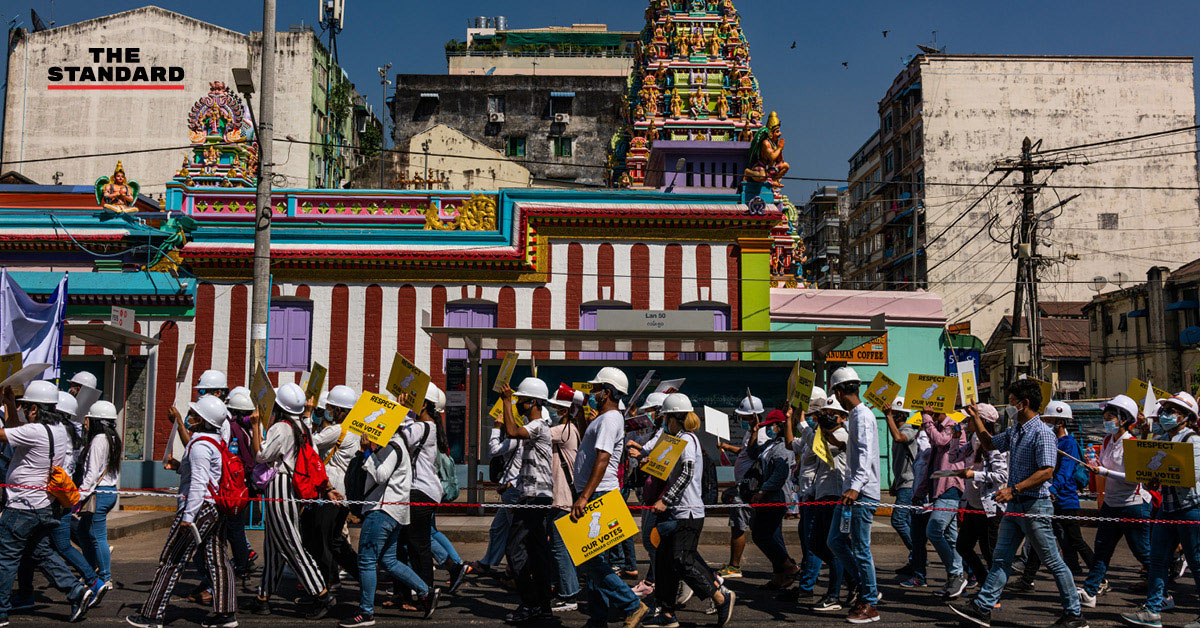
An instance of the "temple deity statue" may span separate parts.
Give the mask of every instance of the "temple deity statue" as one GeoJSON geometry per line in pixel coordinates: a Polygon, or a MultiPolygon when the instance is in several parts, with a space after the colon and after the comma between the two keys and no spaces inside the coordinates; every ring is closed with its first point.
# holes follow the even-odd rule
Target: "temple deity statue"
{"type": "Polygon", "coordinates": [[[689,56],[689,40],[685,32],[681,29],[677,29],[675,36],[675,54],[679,56],[685,57],[689,56]]]}
{"type": "Polygon", "coordinates": [[[699,85],[689,97],[689,106],[693,118],[707,117],[708,109],[708,99],[707,95],[699,85]]]}
{"type": "Polygon", "coordinates": [[[136,211],[134,204],[139,191],[138,183],[128,181],[122,163],[118,161],[112,177],[103,176],[97,179],[95,186],[97,199],[100,205],[104,208],[114,212],[123,213],[136,211]]]}
{"type": "Polygon", "coordinates": [[[777,113],[772,111],[766,124],[755,133],[751,143],[748,158],[749,167],[745,171],[745,179],[764,184],[777,189],[783,187],[782,179],[790,168],[789,164],[783,160],[783,150],[786,142],[781,133],[780,123],[777,113]]]}
{"type": "Polygon", "coordinates": [[[683,106],[683,102],[678,89],[672,91],[670,106],[671,118],[678,119],[682,117],[683,106]]]}
{"type": "Polygon", "coordinates": [[[718,118],[722,120],[727,119],[729,113],[728,98],[728,90],[722,89],[717,102],[717,110],[718,118]]]}

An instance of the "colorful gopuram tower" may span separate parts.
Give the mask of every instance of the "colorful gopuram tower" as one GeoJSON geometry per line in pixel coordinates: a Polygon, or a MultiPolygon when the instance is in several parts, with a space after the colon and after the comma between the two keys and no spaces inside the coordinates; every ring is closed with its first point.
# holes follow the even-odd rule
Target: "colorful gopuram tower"
{"type": "Polygon", "coordinates": [[[192,145],[192,154],[185,157],[174,178],[189,185],[228,187],[255,187],[258,170],[258,149],[255,131],[246,106],[238,95],[222,82],[210,82],[210,92],[196,102],[188,116],[189,139],[192,145]]]}
{"type": "Polygon", "coordinates": [[[757,81],[750,67],[749,46],[744,36],[733,0],[650,0],[641,40],[635,49],[635,61],[628,92],[622,102],[625,123],[618,137],[614,138],[611,164],[614,183],[623,187],[640,187],[645,183],[651,145],[657,140],[709,141],[749,141],[763,121],[763,105],[757,81]]]}

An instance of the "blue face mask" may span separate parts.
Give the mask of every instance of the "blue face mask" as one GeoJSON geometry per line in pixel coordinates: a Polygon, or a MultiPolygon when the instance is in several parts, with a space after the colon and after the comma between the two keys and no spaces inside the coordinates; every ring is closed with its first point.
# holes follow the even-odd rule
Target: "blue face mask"
{"type": "Polygon", "coordinates": [[[1166,432],[1161,419],[1154,421],[1152,428],[1152,433],[1160,435],[1166,432]]]}
{"type": "Polygon", "coordinates": [[[1156,423],[1156,427],[1161,427],[1163,433],[1173,430],[1179,425],[1179,416],[1172,414],[1162,414],[1156,423]]]}
{"type": "Polygon", "coordinates": [[[749,430],[750,428],[750,422],[744,420],[740,422],[743,430],[749,430]]]}
{"type": "Polygon", "coordinates": [[[594,394],[588,396],[587,404],[589,408],[595,412],[598,412],[598,402],[594,394]]]}
{"type": "Polygon", "coordinates": [[[815,418],[811,416],[806,416],[805,419],[806,422],[810,428],[810,429],[815,430],[817,427],[817,423],[815,418]]]}
{"type": "Polygon", "coordinates": [[[1104,432],[1109,435],[1114,434],[1119,430],[1118,426],[1116,422],[1110,421],[1104,421],[1103,426],[1104,432]]]}

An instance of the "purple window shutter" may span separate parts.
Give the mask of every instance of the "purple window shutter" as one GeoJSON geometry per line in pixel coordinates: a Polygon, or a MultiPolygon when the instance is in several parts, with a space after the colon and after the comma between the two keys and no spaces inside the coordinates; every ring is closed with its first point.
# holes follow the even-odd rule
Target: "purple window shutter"
{"type": "MultiPolygon", "coordinates": [[[[451,306],[446,309],[444,326],[451,327],[474,328],[495,328],[496,311],[495,307],[490,305],[469,305],[465,306],[451,306]]],[[[444,360],[465,360],[469,358],[467,349],[447,350],[443,353],[444,360]]],[[[495,355],[493,350],[483,350],[481,354],[481,359],[490,359],[495,355]]]]}
{"type": "MultiPolygon", "coordinates": [[[[714,318],[714,331],[724,331],[728,329],[728,314],[724,309],[713,310],[714,318]]],[[[723,361],[727,359],[727,354],[724,352],[707,352],[705,355],[705,360],[716,361],[723,361]]]]}
{"type": "Polygon", "coordinates": [[[285,309],[287,316],[287,330],[285,351],[286,355],[286,370],[299,372],[306,371],[310,368],[310,336],[312,316],[312,310],[306,307],[293,307],[285,309]]]}
{"type": "Polygon", "coordinates": [[[284,367],[285,353],[287,316],[281,307],[271,307],[269,311],[268,365],[268,370],[278,370],[284,367]]]}
{"type": "MultiPolygon", "coordinates": [[[[472,327],[471,322],[471,310],[464,308],[447,308],[445,314],[445,321],[444,325],[447,327],[472,327]]],[[[456,359],[459,360],[464,360],[468,358],[468,353],[466,349],[457,350],[445,350],[443,355],[446,360],[456,359]]]]}
{"type": "MultiPolygon", "coordinates": [[[[579,330],[597,330],[598,311],[601,309],[627,309],[629,308],[611,307],[590,307],[586,308],[581,308],[579,330]]],[[[582,351],[578,354],[581,360],[628,360],[630,356],[627,352],[582,351]]]]}

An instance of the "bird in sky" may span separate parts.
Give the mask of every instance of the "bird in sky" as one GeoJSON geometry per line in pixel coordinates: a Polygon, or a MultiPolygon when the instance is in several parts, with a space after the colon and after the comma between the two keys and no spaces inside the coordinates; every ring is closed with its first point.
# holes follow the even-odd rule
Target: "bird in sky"
{"type": "Polygon", "coordinates": [[[890,31],[890,30],[884,30],[883,29],[882,34],[885,39],[890,31]]]}
{"type": "Polygon", "coordinates": [[[848,62],[842,62],[842,64],[844,68],[848,68],[848,62]]]}
{"type": "Polygon", "coordinates": [[[796,47],[796,41],[793,41],[790,47],[791,49],[795,49],[796,47]]]}

